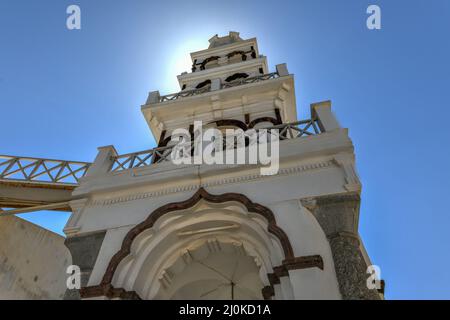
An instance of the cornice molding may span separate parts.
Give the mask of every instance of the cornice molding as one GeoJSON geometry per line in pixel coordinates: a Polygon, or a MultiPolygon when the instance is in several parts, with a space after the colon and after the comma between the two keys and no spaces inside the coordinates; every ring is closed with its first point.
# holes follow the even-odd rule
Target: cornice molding
{"type": "Polygon", "coordinates": [[[273,176],[267,176],[256,173],[246,175],[216,179],[204,182],[199,185],[191,185],[193,184],[162,189],[144,193],[134,194],[106,199],[95,199],[88,203],[88,206],[103,206],[114,205],[114,204],[151,198],[161,197],[172,194],[193,191],[202,188],[233,184],[264,179],[269,179],[278,176],[284,176],[296,174],[314,170],[322,169],[336,166],[336,163],[332,160],[326,160],[324,161],[306,164],[285,168],[280,168],[278,174],[273,176]]]}

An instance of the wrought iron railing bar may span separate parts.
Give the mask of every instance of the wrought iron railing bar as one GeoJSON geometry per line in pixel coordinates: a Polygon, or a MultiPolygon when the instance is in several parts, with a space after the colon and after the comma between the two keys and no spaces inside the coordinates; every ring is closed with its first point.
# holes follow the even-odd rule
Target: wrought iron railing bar
{"type": "MultiPolygon", "coordinates": [[[[39,166],[43,165],[42,166],[46,169],[44,171],[39,173],[33,175],[28,178],[33,179],[41,176],[47,174],[48,169],[47,169],[46,165],[45,167],[44,164],[44,162],[43,159],[39,166]]],[[[51,168],[50,170],[53,170],[58,168],[64,165],[63,164],[62,162],[61,164],[60,164],[56,166],[51,168]]]]}
{"type": "MultiPolygon", "coordinates": [[[[21,166],[24,171],[25,170],[36,165],[36,161],[32,162],[24,166],[23,167],[21,163],[21,166]]],[[[31,176],[31,172],[30,174],[27,175],[30,176],[31,176]]],[[[20,160],[19,161],[20,163],[20,160]]]]}
{"type": "Polygon", "coordinates": [[[7,176],[8,173],[10,169],[14,166],[17,161],[17,159],[11,159],[11,163],[3,170],[1,175],[0,176],[0,177],[4,177],[7,176]]]}
{"type": "MultiPolygon", "coordinates": [[[[211,85],[202,88],[187,90],[162,96],[159,98],[159,102],[173,101],[180,98],[189,97],[196,95],[205,93],[211,91],[211,85]]],[[[278,74],[277,72],[273,72],[268,74],[247,78],[235,80],[227,83],[223,83],[221,86],[222,89],[227,88],[238,86],[245,84],[254,83],[267,80],[274,79],[278,74]]]]}
{"type": "Polygon", "coordinates": [[[77,177],[77,173],[83,171],[84,171],[81,177],[84,176],[85,172],[85,170],[86,168],[81,167],[77,169],[73,170],[69,165],[69,169],[72,174],[73,178],[78,182],[79,181],[79,177],[77,177]]]}
{"type": "MultiPolygon", "coordinates": [[[[115,163],[119,166],[112,170],[114,172],[124,170],[126,170],[125,164],[129,163],[131,159],[138,159],[138,162],[133,164],[133,168],[150,165],[153,163],[160,163],[167,160],[172,151],[174,146],[170,144],[170,146],[159,147],[152,149],[139,152],[125,154],[115,157],[115,163]],[[157,159],[148,164],[144,162],[153,156],[157,159]],[[145,154],[145,158],[140,158],[140,156],[145,154]],[[125,159],[121,164],[119,159],[125,159]]],[[[275,125],[259,128],[256,131],[264,129],[272,130],[276,129],[280,129],[279,136],[281,140],[288,139],[298,138],[305,135],[309,136],[320,133],[315,123],[317,120],[313,117],[312,119],[296,121],[292,123],[275,125]],[[314,133],[307,131],[313,127],[314,133]],[[297,134],[293,133],[297,131],[297,134]]],[[[190,141],[178,147],[189,147],[190,151],[194,148],[194,142],[190,141]]],[[[226,137],[223,137],[223,143],[225,147],[227,146],[226,137]]],[[[128,164],[127,168],[131,168],[128,164]]],[[[235,142],[233,144],[235,147],[235,142]]],[[[235,141],[234,137],[233,141],[235,141]]]]}
{"type": "Polygon", "coordinates": [[[116,159],[127,158],[134,155],[138,155],[155,152],[156,151],[165,149],[170,148],[172,148],[169,146],[165,146],[163,147],[159,147],[151,149],[143,150],[145,151],[135,152],[129,153],[117,156],[116,159]]]}
{"type": "Polygon", "coordinates": [[[28,175],[26,174],[25,169],[26,168],[28,168],[28,167],[26,164],[25,168],[24,168],[19,160],[17,163],[17,164],[20,169],[20,170],[22,174],[25,178],[26,179],[28,179],[28,175]]]}
{"type": "MultiPolygon", "coordinates": [[[[5,170],[3,174],[2,173],[2,177],[8,177],[20,172],[21,173],[23,174],[22,168],[18,159],[15,159],[14,162],[13,162],[8,166],[8,170],[5,170]],[[17,167],[19,168],[13,171],[10,171],[10,169],[15,165],[19,166],[17,167]]],[[[25,175],[24,175],[25,177],[27,176],[25,175]]]]}
{"type": "Polygon", "coordinates": [[[35,162],[35,166],[31,172],[30,171],[29,178],[32,179],[33,179],[34,175],[41,165],[43,161],[44,160],[38,160],[35,162]]]}
{"type": "Polygon", "coordinates": [[[32,166],[34,164],[32,163],[28,164],[23,167],[19,160],[16,160],[15,162],[10,168],[15,165],[16,163],[18,167],[19,168],[13,171],[9,171],[3,176],[7,177],[15,174],[20,172],[26,179],[27,177],[27,175],[25,171],[24,170],[32,166]]]}
{"type": "Polygon", "coordinates": [[[311,122],[312,120],[310,119],[308,120],[304,120],[298,121],[291,123],[285,124],[281,124],[269,126],[258,128],[258,130],[265,129],[281,129],[287,127],[293,126],[293,127],[311,122]]]}
{"type": "Polygon", "coordinates": [[[56,174],[55,180],[58,181],[60,179],[61,175],[66,167],[70,167],[69,166],[66,161],[64,161],[62,166],[61,167],[58,171],[57,176],[56,174]]]}
{"type": "Polygon", "coordinates": [[[131,160],[131,156],[133,155],[130,155],[130,157],[128,157],[125,161],[121,162],[120,161],[120,165],[124,168],[126,167],[131,160]]]}
{"type": "Polygon", "coordinates": [[[157,150],[155,150],[155,156],[159,157],[160,158],[163,154],[162,155],[161,151],[157,150]]]}
{"type": "Polygon", "coordinates": [[[129,164],[129,168],[130,168],[134,167],[134,163],[136,159],[136,157],[139,155],[134,154],[136,155],[133,155],[129,164]]]}
{"type": "Polygon", "coordinates": [[[211,86],[206,86],[206,87],[195,89],[183,91],[179,91],[179,92],[166,95],[160,97],[160,102],[171,101],[175,100],[181,97],[186,97],[193,96],[199,94],[206,93],[204,92],[209,92],[211,88],[211,86]]]}
{"type": "Polygon", "coordinates": [[[135,167],[139,167],[142,162],[142,158],[141,160],[140,156],[136,155],[133,161],[133,165],[136,160],[137,162],[138,163],[133,166],[135,167]]]}
{"type": "Polygon", "coordinates": [[[51,170],[49,170],[49,169],[45,163],[45,160],[42,165],[43,165],[48,176],[50,177],[51,181],[54,181],[55,180],[52,174],[51,175],[51,170]]]}
{"type": "Polygon", "coordinates": [[[294,126],[290,125],[288,128],[288,129],[290,136],[291,140],[293,137],[294,139],[293,128],[297,128],[294,126]]]}
{"type": "Polygon", "coordinates": [[[79,178],[75,175],[80,171],[84,171],[82,177],[85,174],[88,168],[89,167],[81,167],[77,169],[73,170],[68,165],[68,170],[71,172],[59,178],[56,182],[60,181],[70,176],[72,176],[77,182],[79,178]]]}
{"type": "Polygon", "coordinates": [[[283,138],[288,138],[287,135],[288,126],[287,126],[283,128],[282,129],[280,132],[280,136],[285,137],[283,138]]]}
{"type": "Polygon", "coordinates": [[[249,78],[239,79],[228,83],[224,83],[222,86],[222,88],[227,88],[236,86],[249,83],[255,83],[261,81],[267,80],[275,78],[278,74],[277,72],[273,72],[275,73],[271,73],[263,75],[253,77],[249,78]]]}
{"type": "Polygon", "coordinates": [[[316,135],[317,134],[320,132],[317,127],[316,122],[317,121],[310,121],[312,122],[312,126],[316,135]]]}
{"type": "Polygon", "coordinates": [[[311,126],[311,122],[307,124],[302,130],[305,132],[307,132],[307,131],[311,126]]]}
{"type": "Polygon", "coordinates": [[[142,159],[138,157],[139,161],[139,163],[135,166],[138,167],[142,164],[145,164],[145,160],[146,161],[150,158],[151,158],[153,154],[149,153],[151,154],[149,154],[143,158],[142,159]]]}
{"type": "Polygon", "coordinates": [[[111,170],[114,171],[112,172],[117,171],[121,168],[125,170],[127,169],[124,167],[123,166],[118,160],[119,159],[115,159],[112,167],[114,167],[115,164],[119,165],[115,168],[111,170]]]}
{"type": "Polygon", "coordinates": [[[81,165],[85,164],[89,165],[91,164],[90,162],[76,161],[59,160],[55,159],[39,158],[38,157],[34,158],[30,157],[14,156],[4,155],[0,155],[0,159],[10,159],[6,161],[16,160],[35,161],[39,160],[43,160],[47,162],[58,163],[65,161],[66,161],[72,164],[76,164],[81,165]]]}
{"type": "Polygon", "coordinates": [[[15,161],[15,160],[16,159],[13,158],[9,159],[1,163],[0,162],[0,166],[2,166],[10,162],[15,161]]]}
{"type": "MultiPolygon", "coordinates": [[[[68,173],[62,177],[61,176],[60,180],[64,179],[68,177],[73,177],[78,183],[78,180],[75,174],[76,172],[80,170],[80,168],[75,170],[74,172],[70,166],[67,166],[67,170],[70,172],[68,173]]],[[[55,182],[58,182],[58,180],[55,176],[55,182]]]]}
{"type": "Polygon", "coordinates": [[[38,158],[12,156],[0,155],[0,159],[5,159],[0,164],[3,168],[0,169],[0,179],[4,179],[18,181],[41,182],[56,182],[61,181],[69,177],[71,177],[78,181],[77,175],[81,172],[81,176],[85,175],[91,163],[78,161],[72,161],[38,158]],[[80,166],[76,169],[74,169],[70,166],[80,166]],[[64,174],[64,169],[68,169],[68,173],[64,174]],[[15,175],[19,175],[15,178],[10,178],[15,175]],[[24,162],[29,162],[31,163],[24,164],[24,162]],[[43,176],[45,178],[38,179],[43,176]],[[15,165],[17,168],[13,169],[15,165]],[[31,169],[29,173],[26,172],[31,169]]]}

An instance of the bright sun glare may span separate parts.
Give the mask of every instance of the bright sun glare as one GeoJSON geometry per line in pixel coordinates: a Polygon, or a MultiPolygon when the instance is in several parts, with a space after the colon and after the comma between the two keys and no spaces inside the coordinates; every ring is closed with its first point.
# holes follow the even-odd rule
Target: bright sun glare
{"type": "Polygon", "coordinates": [[[183,41],[173,50],[171,55],[169,58],[169,62],[166,74],[165,73],[164,85],[165,83],[164,89],[169,91],[165,93],[170,93],[179,91],[180,89],[176,76],[180,75],[183,72],[191,72],[192,62],[189,53],[205,49],[209,46],[208,42],[203,39],[186,39],[183,41]]]}

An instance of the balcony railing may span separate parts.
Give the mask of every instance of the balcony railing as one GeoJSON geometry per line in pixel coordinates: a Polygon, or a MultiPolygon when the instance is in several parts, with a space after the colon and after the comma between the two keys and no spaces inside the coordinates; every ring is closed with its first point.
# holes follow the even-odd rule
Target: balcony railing
{"type": "Polygon", "coordinates": [[[248,78],[244,78],[236,80],[235,80],[231,82],[222,83],[221,88],[224,89],[237,86],[263,81],[277,78],[279,76],[278,73],[274,72],[275,73],[271,73],[257,76],[248,78]]]}
{"type": "Polygon", "coordinates": [[[46,159],[39,158],[19,157],[0,155],[0,180],[31,182],[53,183],[72,184],[77,184],[79,179],[85,175],[91,163],[85,162],[70,161],[46,159]]]}
{"type": "MultiPolygon", "coordinates": [[[[156,163],[171,161],[171,155],[174,145],[173,145],[132,153],[126,154],[114,157],[111,171],[116,172],[136,168],[149,166],[156,163]]],[[[308,119],[291,123],[283,124],[257,129],[257,130],[267,129],[268,134],[272,132],[271,130],[277,129],[279,138],[281,140],[294,139],[306,136],[313,136],[321,133],[316,119],[308,119]]],[[[231,146],[228,144],[229,140],[228,141],[224,135],[223,147],[227,149],[230,148],[232,149],[236,147],[235,143],[231,146]]],[[[192,153],[195,144],[191,142],[187,144],[186,152],[192,153]]]]}
{"type": "Polygon", "coordinates": [[[210,86],[207,86],[202,88],[190,90],[181,91],[176,93],[163,96],[161,96],[159,102],[172,101],[181,98],[193,96],[205,93],[210,91],[210,86]]]}
{"type": "MultiPolygon", "coordinates": [[[[272,79],[279,77],[279,74],[276,72],[272,73],[246,78],[235,80],[231,82],[222,83],[220,86],[220,89],[224,89],[242,85],[254,83],[272,79]]],[[[179,91],[179,92],[167,95],[161,96],[159,98],[159,102],[173,101],[182,98],[189,97],[206,93],[211,91],[211,85],[210,85],[197,89],[179,91]]]]}
{"type": "MultiPolygon", "coordinates": [[[[241,61],[246,61],[249,57],[253,59],[256,59],[256,52],[252,46],[251,49],[247,51],[243,51],[239,50],[231,52],[223,56],[212,56],[203,60],[203,61],[199,62],[195,60],[192,65],[192,72],[196,72],[198,68],[201,72],[201,70],[206,70],[206,65],[210,62],[216,62],[216,63],[220,60],[225,60],[224,63],[228,63],[229,59],[234,56],[236,55],[240,55],[241,57],[241,61]]],[[[216,65],[220,67],[221,64],[216,65]]]]}

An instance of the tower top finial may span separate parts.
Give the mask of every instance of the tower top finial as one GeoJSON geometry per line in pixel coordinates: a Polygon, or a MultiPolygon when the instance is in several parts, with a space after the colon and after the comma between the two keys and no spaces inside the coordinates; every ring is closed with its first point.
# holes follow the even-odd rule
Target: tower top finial
{"type": "Polygon", "coordinates": [[[225,45],[236,42],[242,41],[244,40],[240,38],[239,33],[240,32],[229,31],[229,35],[221,37],[218,36],[218,34],[214,35],[209,41],[210,45],[209,48],[213,48],[225,45]]]}

